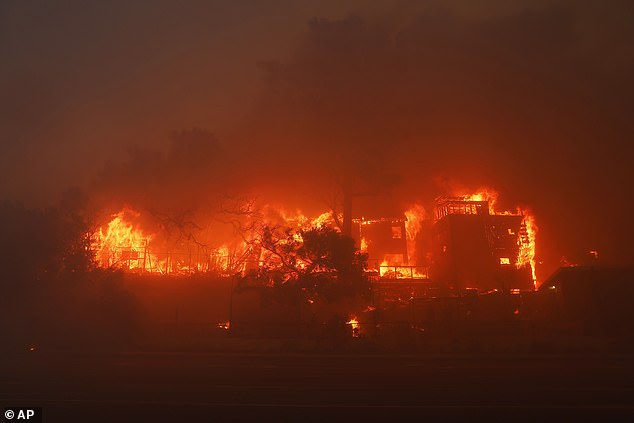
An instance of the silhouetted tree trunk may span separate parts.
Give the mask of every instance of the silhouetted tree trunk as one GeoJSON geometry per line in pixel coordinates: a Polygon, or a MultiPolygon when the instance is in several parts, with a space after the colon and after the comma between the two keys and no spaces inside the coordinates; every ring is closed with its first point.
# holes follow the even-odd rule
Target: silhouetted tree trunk
{"type": "Polygon", "coordinates": [[[342,231],[345,236],[351,236],[352,230],[352,201],[353,195],[350,188],[350,184],[345,184],[343,192],[343,227],[342,231]]]}

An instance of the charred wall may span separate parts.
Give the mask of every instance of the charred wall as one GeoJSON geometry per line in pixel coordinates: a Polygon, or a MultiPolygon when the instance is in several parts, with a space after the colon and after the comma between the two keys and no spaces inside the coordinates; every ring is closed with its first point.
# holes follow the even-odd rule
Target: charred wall
{"type": "Polygon", "coordinates": [[[480,291],[519,289],[526,290],[532,288],[532,284],[530,268],[517,268],[516,263],[519,252],[519,236],[522,225],[522,215],[490,215],[485,212],[475,214],[449,214],[441,218],[434,224],[432,245],[433,253],[433,262],[431,272],[432,279],[453,289],[476,288],[480,291]]]}
{"type": "Polygon", "coordinates": [[[405,219],[392,219],[368,220],[366,221],[354,219],[353,224],[353,237],[359,246],[364,239],[369,259],[370,264],[376,263],[378,265],[389,256],[391,264],[398,264],[407,265],[409,261],[406,236],[405,219]]]}

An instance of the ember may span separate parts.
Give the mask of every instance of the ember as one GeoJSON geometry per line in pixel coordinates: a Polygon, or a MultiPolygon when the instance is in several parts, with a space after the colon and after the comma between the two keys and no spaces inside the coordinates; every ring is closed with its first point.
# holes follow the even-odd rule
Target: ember
{"type": "Polygon", "coordinates": [[[346,324],[350,325],[352,336],[354,338],[358,338],[360,334],[359,329],[359,321],[358,321],[356,316],[352,316],[349,321],[346,322],[346,324]]]}

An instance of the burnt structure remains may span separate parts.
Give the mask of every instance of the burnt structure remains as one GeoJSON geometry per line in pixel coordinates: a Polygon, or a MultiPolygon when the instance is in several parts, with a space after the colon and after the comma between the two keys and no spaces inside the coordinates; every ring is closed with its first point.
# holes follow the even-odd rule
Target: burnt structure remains
{"type": "Polygon", "coordinates": [[[366,219],[362,217],[353,219],[352,228],[353,237],[357,243],[362,249],[368,253],[370,264],[379,264],[385,260],[394,265],[407,265],[409,261],[406,238],[405,215],[400,216],[375,218],[366,219]]]}
{"type": "Polygon", "coordinates": [[[467,289],[476,289],[480,292],[495,290],[503,291],[516,290],[530,290],[534,288],[531,265],[520,262],[520,253],[523,246],[530,241],[523,215],[519,213],[510,213],[496,214],[490,206],[489,201],[476,201],[458,197],[440,197],[436,202],[432,246],[433,262],[430,270],[432,279],[437,283],[454,291],[460,292],[467,289]]]}

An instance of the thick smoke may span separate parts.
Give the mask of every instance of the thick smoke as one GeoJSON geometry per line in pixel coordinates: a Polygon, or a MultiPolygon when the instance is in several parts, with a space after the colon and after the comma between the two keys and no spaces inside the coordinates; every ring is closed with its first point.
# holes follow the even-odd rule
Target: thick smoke
{"type": "MultiPolygon", "coordinates": [[[[265,8],[231,7],[227,23],[219,23],[213,8],[204,4],[176,13],[162,2],[149,14],[144,7],[120,7],[107,11],[94,7],[76,9],[62,30],[45,19],[46,10],[16,9],[12,21],[2,20],[7,34],[30,34],[25,24],[34,15],[51,36],[33,35],[20,50],[4,39],[9,52],[50,50],[52,55],[28,59],[16,54],[1,71],[3,96],[0,135],[5,143],[2,162],[13,184],[3,183],[2,192],[20,198],[29,186],[34,196],[47,192],[54,179],[73,172],[84,174],[94,209],[103,215],[118,211],[124,204],[183,223],[215,216],[226,198],[258,197],[262,202],[318,213],[341,201],[341,186],[351,182],[356,195],[353,206],[361,214],[366,209],[404,209],[413,202],[423,202],[429,210],[434,197],[459,184],[473,189],[487,185],[499,191],[500,207],[531,206],[539,224],[538,254],[546,275],[557,266],[562,255],[571,260],[594,249],[608,262],[630,262],[633,255],[631,211],[634,174],[631,166],[633,125],[629,114],[634,96],[631,15],[626,2],[611,2],[611,9],[588,2],[551,1],[531,2],[533,8],[502,6],[491,3],[476,8],[473,2],[427,2],[421,7],[399,3],[388,13],[374,17],[358,4],[349,7],[361,17],[311,19],[295,41],[290,55],[247,42],[256,27],[266,33],[253,17],[271,12],[265,8]],[[238,119],[237,109],[245,110],[254,98],[249,75],[260,72],[259,94],[248,114],[238,119]],[[243,30],[231,29],[232,39],[222,43],[214,30],[243,22],[243,30]],[[235,65],[226,65],[233,54],[247,51],[235,65]],[[169,128],[175,130],[166,148],[163,138],[169,128]],[[223,126],[222,135],[215,139],[216,126],[223,126]],[[128,155],[114,154],[128,145],[128,155]],[[113,39],[113,25],[121,29],[113,39]]],[[[289,11],[287,26],[299,26],[295,15],[289,11]]]]}
{"type": "Polygon", "coordinates": [[[631,260],[632,248],[628,240],[633,235],[630,212],[632,181],[630,164],[632,128],[626,115],[633,91],[631,54],[602,45],[589,50],[579,32],[580,21],[574,8],[561,6],[538,11],[528,11],[488,20],[468,20],[440,11],[425,13],[398,30],[354,17],[341,20],[313,19],[289,63],[263,62],[267,90],[247,127],[257,128],[250,135],[259,140],[255,147],[286,162],[303,164],[289,179],[291,168],[280,166],[280,185],[313,187],[308,183],[327,169],[342,173],[350,170],[371,192],[387,194],[402,204],[416,200],[428,201],[452,185],[490,186],[500,191],[500,206],[528,205],[534,210],[541,230],[538,253],[546,274],[558,265],[561,256],[577,256],[595,249],[614,262],[631,260]]]}

